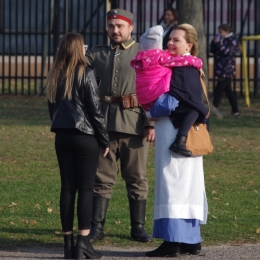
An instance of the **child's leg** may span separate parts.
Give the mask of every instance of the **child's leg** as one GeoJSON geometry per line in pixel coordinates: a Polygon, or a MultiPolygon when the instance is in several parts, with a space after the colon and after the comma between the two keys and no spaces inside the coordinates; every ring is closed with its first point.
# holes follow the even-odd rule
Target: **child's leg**
{"type": "Polygon", "coordinates": [[[196,121],[196,120],[198,117],[199,113],[195,110],[191,110],[191,111],[187,113],[184,117],[178,130],[178,135],[185,136],[186,138],[191,127],[196,121]]]}
{"type": "Polygon", "coordinates": [[[187,157],[189,157],[192,155],[191,151],[187,150],[186,145],[186,141],[188,133],[191,127],[195,122],[198,117],[199,113],[195,110],[190,110],[184,115],[179,127],[177,135],[175,140],[169,148],[172,152],[178,153],[183,155],[187,157]]]}

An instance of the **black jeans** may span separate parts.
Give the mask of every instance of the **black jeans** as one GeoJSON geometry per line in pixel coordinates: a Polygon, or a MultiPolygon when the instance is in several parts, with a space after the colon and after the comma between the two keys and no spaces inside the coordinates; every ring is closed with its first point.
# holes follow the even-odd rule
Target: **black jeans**
{"type": "Polygon", "coordinates": [[[233,113],[237,113],[238,111],[237,101],[236,96],[232,90],[231,85],[231,78],[219,78],[217,84],[214,88],[214,95],[213,104],[217,109],[219,105],[222,98],[223,92],[225,92],[231,106],[232,112],[233,113]]]}
{"type": "Polygon", "coordinates": [[[79,230],[90,228],[92,209],[93,190],[99,155],[99,146],[95,136],[85,134],[76,129],[64,130],[61,129],[56,132],[55,147],[59,165],[61,181],[60,204],[60,215],[63,232],[73,231],[74,209],[76,192],[78,191],[77,212],[79,230]]]}

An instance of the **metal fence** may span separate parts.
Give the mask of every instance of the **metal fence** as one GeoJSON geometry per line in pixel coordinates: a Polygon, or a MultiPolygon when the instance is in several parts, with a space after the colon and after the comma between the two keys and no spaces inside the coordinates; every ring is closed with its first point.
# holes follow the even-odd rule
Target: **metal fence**
{"type": "MultiPolygon", "coordinates": [[[[61,36],[70,31],[77,31],[84,35],[86,43],[91,47],[98,44],[107,44],[108,40],[106,33],[106,24],[105,13],[111,8],[122,8],[133,12],[135,28],[132,36],[138,41],[141,34],[148,28],[161,23],[165,9],[172,7],[178,9],[177,0],[112,0],[108,1],[102,0],[0,0],[0,94],[29,95],[42,94],[44,87],[46,76],[52,64],[57,45],[61,36]]],[[[220,24],[227,23],[232,26],[239,37],[246,35],[260,35],[260,16],[260,0],[203,0],[204,23],[207,47],[206,51],[209,70],[209,80],[214,82],[213,63],[213,58],[209,51],[209,45],[220,24]]],[[[247,42],[248,58],[248,68],[251,86],[255,95],[258,91],[260,73],[258,64],[259,54],[259,42],[247,42]]],[[[237,55],[237,76],[234,82],[234,89],[243,91],[243,81],[241,55],[237,55]]]]}

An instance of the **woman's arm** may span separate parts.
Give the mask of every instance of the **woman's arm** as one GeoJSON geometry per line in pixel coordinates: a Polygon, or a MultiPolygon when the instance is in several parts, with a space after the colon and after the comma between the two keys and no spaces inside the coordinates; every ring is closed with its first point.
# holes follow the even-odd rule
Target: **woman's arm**
{"type": "Polygon", "coordinates": [[[100,146],[105,149],[105,148],[109,147],[109,139],[106,125],[105,121],[101,107],[99,96],[99,91],[96,80],[95,76],[94,71],[89,71],[91,72],[87,72],[85,86],[86,91],[84,92],[85,98],[86,109],[90,119],[90,122],[95,131],[95,133],[99,142],[100,146]]]}

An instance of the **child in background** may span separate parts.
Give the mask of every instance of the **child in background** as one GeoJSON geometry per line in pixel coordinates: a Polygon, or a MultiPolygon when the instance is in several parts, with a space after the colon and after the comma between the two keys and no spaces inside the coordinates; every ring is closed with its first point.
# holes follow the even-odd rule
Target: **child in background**
{"type": "MultiPolygon", "coordinates": [[[[176,56],[171,55],[168,50],[164,51],[162,49],[162,40],[163,30],[162,26],[158,25],[148,29],[140,38],[140,50],[130,64],[136,70],[136,92],[138,101],[146,112],[146,116],[154,118],[168,116],[178,107],[179,100],[167,93],[170,88],[170,81],[173,67],[192,66],[198,69],[202,69],[202,61],[198,58],[192,55],[176,56]]],[[[190,151],[185,148],[187,147],[183,147],[177,152],[188,157],[192,155],[190,151]]],[[[197,121],[195,117],[194,122],[197,121]]],[[[175,148],[174,152],[176,152],[175,148]]]]}
{"type": "Polygon", "coordinates": [[[231,86],[231,79],[235,77],[235,64],[236,52],[238,51],[239,43],[237,37],[233,34],[233,30],[228,24],[223,24],[218,27],[219,36],[215,36],[211,43],[210,48],[210,52],[214,53],[214,70],[215,74],[218,78],[217,84],[214,88],[213,96],[214,94],[213,105],[218,108],[222,98],[223,92],[225,92],[231,106],[231,114],[234,116],[238,116],[239,114],[236,95],[233,92],[231,86]]]}

